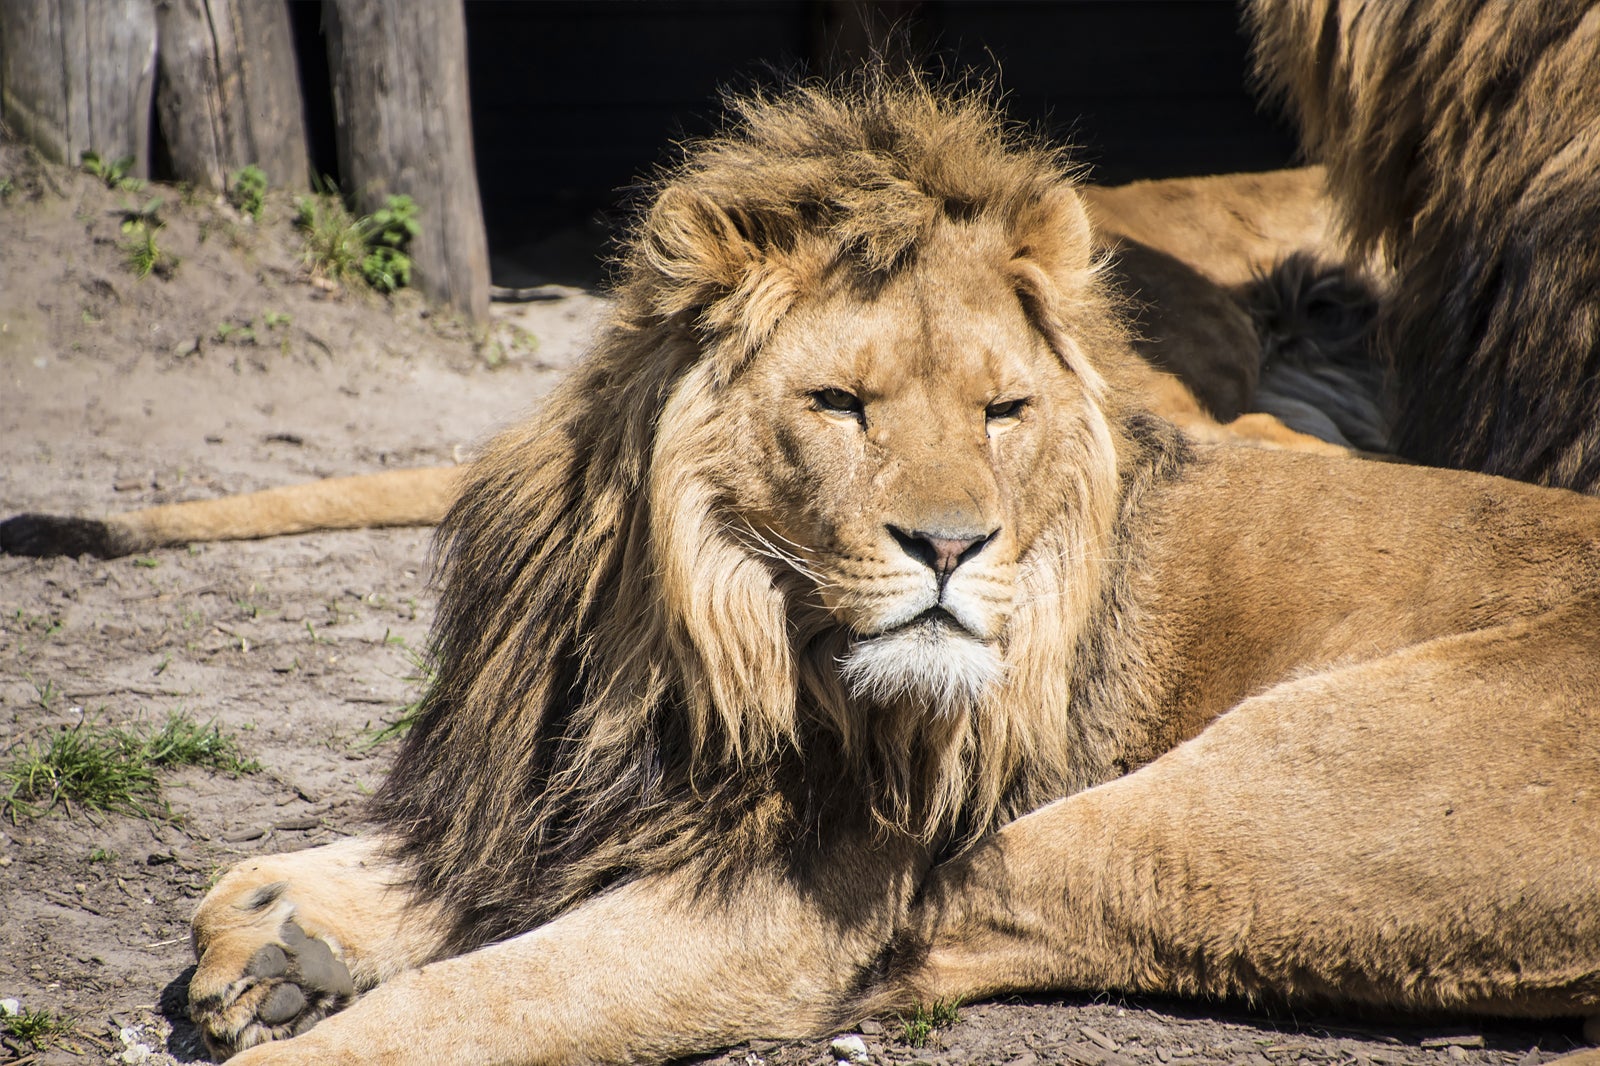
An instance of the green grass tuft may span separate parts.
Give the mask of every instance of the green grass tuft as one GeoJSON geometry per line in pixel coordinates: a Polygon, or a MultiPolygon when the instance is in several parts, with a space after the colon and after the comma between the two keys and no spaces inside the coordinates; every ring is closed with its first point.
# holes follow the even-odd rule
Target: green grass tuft
{"type": "Polygon", "coordinates": [[[428,656],[409,647],[402,638],[389,636],[386,632],[385,641],[398,647],[404,652],[412,671],[400,679],[418,687],[419,691],[416,699],[396,709],[395,716],[379,728],[370,732],[367,748],[407,735],[420,714],[428,693],[432,688],[437,675],[437,668],[428,656]]]}
{"type": "Polygon", "coordinates": [[[236,774],[258,773],[262,767],[257,761],[243,757],[235,738],[223,734],[215,722],[202,724],[179,712],[172,712],[160,728],[137,741],[137,747],[129,751],[129,758],[159,768],[195,766],[236,774]]]}
{"type": "Polygon", "coordinates": [[[29,743],[0,773],[0,805],[15,824],[21,816],[37,816],[57,806],[132,815],[144,818],[171,818],[170,810],[162,799],[156,771],[186,766],[198,766],[235,774],[256,772],[261,768],[255,760],[243,757],[235,741],[212,723],[202,725],[180,712],[173,712],[159,728],[97,726],[85,721],[72,728],[53,734],[45,743],[29,743]]]}
{"type": "Polygon", "coordinates": [[[256,164],[249,164],[233,173],[230,177],[226,196],[229,203],[249,216],[254,220],[259,221],[265,202],[265,196],[268,186],[268,180],[264,171],[256,164]]]}
{"type": "Polygon", "coordinates": [[[15,1014],[0,1015],[0,1032],[14,1039],[28,1043],[36,1050],[42,1050],[60,1038],[76,1032],[76,1020],[67,1015],[54,1013],[41,1009],[24,1009],[15,1014]]]}
{"type": "Polygon", "coordinates": [[[910,1017],[899,1016],[902,1042],[912,1047],[920,1048],[926,1046],[934,1031],[956,1024],[959,1020],[959,1000],[936,1001],[930,1005],[917,1004],[910,1017]]]}

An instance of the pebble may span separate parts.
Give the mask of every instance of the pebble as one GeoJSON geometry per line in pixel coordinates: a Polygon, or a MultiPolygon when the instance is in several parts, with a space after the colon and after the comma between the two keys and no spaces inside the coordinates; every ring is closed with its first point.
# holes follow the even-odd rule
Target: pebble
{"type": "Polygon", "coordinates": [[[116,1057],[115,1061],[131,1066],[137,1066],[150,1060],[153,1054],[152,1049],[139,1039],[142,1035],[138,1030],[125,1028],[119,1031],[119,1036],[124,1045],[124,1050],[116,1057]]]}
{"type": "Polygon", "coordinates": [[[15,998],[5,998],[0,1000],[0,1016],[15,1016],[21,1014],[21,1005],[19,1000],[15,998]]]}
{"type": "Polygon", "coordinates": [[[830,1042],[830,1051],[836,1060],[857,1063],[866,1063],[871,1060],[865,1043],[861,1036],[853,1034],[838,1036],[830,1042]]]}
{"type": "Polygon", "coordinates": [[[884,1027],[881,1022],[874,1019],[869,1019],[861,1023],[860,1028],[861,1033],[866,1036],[881,1036],[884,1032],[884,1027]]]}
{"type": "Polygon", "coordinates": [[[1094,1028],[1086,1026],[1080,1026],[1082,1034],[1093,1043],[1110,1052],[1115,1052],[1120,1049],[1120,1045],[1109,1037],[1094,1028]]]}

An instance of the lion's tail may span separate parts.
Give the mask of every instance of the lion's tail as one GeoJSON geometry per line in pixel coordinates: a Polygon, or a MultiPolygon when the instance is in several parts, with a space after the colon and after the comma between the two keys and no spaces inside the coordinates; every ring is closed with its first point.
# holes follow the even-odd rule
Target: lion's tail
{"type": "Polygon", "coordinates": [[[0,554],[36,556],[91,555],[109,559],[159,547],[197,542],[257,538],[318,530],[437,524],[455,496],[461,467],[450,466],[401,470],[320,481],[216,499],[163,505],[97,519],[29,513],[0,522],[0,554]]]}

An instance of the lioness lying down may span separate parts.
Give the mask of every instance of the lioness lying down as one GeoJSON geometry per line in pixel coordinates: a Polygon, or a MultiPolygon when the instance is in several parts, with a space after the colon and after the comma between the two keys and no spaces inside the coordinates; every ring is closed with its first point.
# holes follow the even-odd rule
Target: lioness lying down
{"type": "Polygon", "coordinates": [[[1110,989],[1544,1016],[1600,1015],[1600,500],[1473,475],[1274,451],[1198,446],[1140,408],[1134,356],[1109,307],[1080,197],[1053,154],[1018,140],[981,101],[941,97],[911,83],[749,100],[737,128],[697,149],[661,186],[631,245],[614,322],[537,419],[490,444],[444,522],[437,681],[373,808],[377,828],[364,839],[241,863],[218,883],[195,916],[191,1012],[215,1050],[254,1063],[655,1061],[745,1039],[820,1033],[880,1010],[1023,989],[1110,989]]]}

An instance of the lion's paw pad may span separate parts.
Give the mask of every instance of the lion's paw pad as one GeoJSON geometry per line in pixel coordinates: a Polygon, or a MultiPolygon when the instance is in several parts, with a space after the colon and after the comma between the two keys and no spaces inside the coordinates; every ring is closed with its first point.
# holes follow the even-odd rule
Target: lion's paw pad
{"type": "Polygon", "coordinates": [[[191,1003],[191,1017],[201,1027],[208,1049],[218,1058],[266,1041],[288,1038],[311,1028],[316,1022],[346,1006],[356,993],[350,972],[324,941],[307,935],[297,922],[286,921],[278,931],[279,942],[263,945],[248,959],[238,980],[230,983],[230,996],[195,998],[191,1003]]]}

